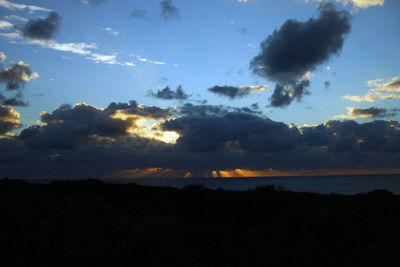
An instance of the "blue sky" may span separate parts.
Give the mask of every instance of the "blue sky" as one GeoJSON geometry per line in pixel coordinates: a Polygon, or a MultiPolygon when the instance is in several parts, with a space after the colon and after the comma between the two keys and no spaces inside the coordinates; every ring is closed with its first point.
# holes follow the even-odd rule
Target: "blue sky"
{"type": "MultiPolygon", "coordinates": [[[[384,86],[399,79],[400,21],[398,17],[400,10],[400,2],[395,0],[339,0],[333,2],[337,11],[346,10],[351,24],[351,30],[343,35],[344,41],[338,52],[319,63],[308,73],[309,92],[294,100],[288,105],[271,108],[270,101],[277,81],[255,73],[250,67],[250,61],[261,53],[260,43],[277,30],[289,19],[305,22],[311,18],[318,18],[320,1],[289,0],[216,0],[194,1],[185,0],[163,1],[158,0],[140,1],[107,0],[96,3],[80,0],[56,1],[52,0],[12,1],[0,0],[0,49],[6,57],[2,64],[4,68],[21,60],[39,75],[24,82],[23,99],[30,102],[28,106],[12,106],[20,115],[20,126],[10,132],[17,134],[41,120],[40,111],[51,113],[63,104],[85,103],[101,109],[106,107],[112,102],[126,102],[134,100],[141,104],[163,108],[183,106],[186,102],[195,105],[206,99],[208,105],[219,105],[237,107],[249,107],[256,102],[259,106],[258,113],[275,121],[301,126],[323,124],[330,120],[353,120],[359,123],[367,123],[376,120],[396,121],[400,119],[399,107],[400,87],[394,87],[389,100],[381,96],[388,93],[384,86]],[[26,37],[22,32],[29,21],[44,20],[53,10],[60,18],[58,28],[50,38],[40,39],[26,37]],[[268,90],[252,91],[244,97],[231,98],[211,92],[209,88],[226,85],[234,87],[245,86],[268,86],[268,90]],[[180,84],[189,98],[167,100],[153,97],[149,92],[156,92],[168,86],[174,91],[180,84]],[[173,11],[162,14],[162,2],[169,4],[173,11]],[[376,95],[367,102],[365,97],[368,93],[376,95]],[[351,113],[351,107],[360,111],[351,113]]],[[[0,87],[7,94],[4,82],[0,87]]]]}

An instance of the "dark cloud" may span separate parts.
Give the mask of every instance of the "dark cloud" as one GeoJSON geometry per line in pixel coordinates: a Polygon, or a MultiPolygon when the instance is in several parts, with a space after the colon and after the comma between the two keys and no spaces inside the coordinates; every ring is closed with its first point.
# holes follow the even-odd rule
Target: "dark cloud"
{"type": "Polygon", "coordinates": [[[147,118],[157,119],[166,118],[172,114],[172,110],[159,108],[160,107],[138,105],[134,100],[128,103],[112,103],[104,110],[85,104],[78,104],[73,107],[70,105],[64,105],[50,113],[41,113],[41,122],[46,125],[40,126],[33,126],[26,129],[21,132],[20,137],[28,147],[37,148],[60,149],[65,149],[69,150],[79,148],[87,144],[91,136],[95,135],[103,137],[115,138],[129,135],[131,130],[139,127],[136,123],[138,119],[147,118]]]}
{"type": "Polygon", "coordinates": [[[226,86],[215,86],[211,88],[208,89],[208,91],[212,92],[221,96],[223,96],[227,97],[231,99],[240,98],[249,95],[251,92],[250,88],[240,89],[238,87],[230,86],[224,85],[226,86]]]}
{"type": "Polygon", "coordinates": [[[18,106],[25,107],[29,105],[29,102],[22,100],[22,96],[17,95],[17,96],[12,97],[8,98],[5,96],[1,94],[0,95],[0,103],[4,105],[11,106],[18,106]]]}
{"type": "Polygon", "coordinates": [[[302,92],[306,92],[305,88],[295,90],[294,87],[309,84],[299,80],[307,80],[306,73],[315,70],[318,65],[328,60],[331,56],[340,52],[342,48],[345,34],[349,32],[351,27],[349,14],[345,11],[337,11],[332,4],[320,5],[320,15],[317,19],[312,18],[305,22],[301,22],[291,19],[287,20],[281,27],[273,32],[266,40],[261,43],[261,50],[260,54],[252,59],[250,66],[254,73],[273,81],[277,82],[275,96],[271,100],[271,105],[276,107],[276,104],[283,106],[290,104],[295,97],[298,101],[303,96],[302,92]],[[297,94],[291,94],[293,90],[297,94]]]}
{"type": "MultiPolygon", "coordinates": [[[[19,136],[14,137],[0,138],[0,172],[10,177],[84,178],[90,176],[101,177],[105,175],[131,169],[159,168],[191,172],[201,176],[214,170],[246,169],[253,170],[304,170],[371,169],[398,168],[400,160],[400,122],[378,120],[362,124],[351,120],[341,121],[333,120],[320,125],[301,127],[274,121],[261,115],[247,112],[245,108],[239,108],[220,106],[186,104],[175,113],[171,110],[157,107],[139,105],[134,101],[127,103],[111,103],[105,110],[82,104],[73,106],[64,105],[52,112],[42,114],[42,126],[37,125],[23,130],[19,136]],[[174,131],[180,134],[176,144],[168,144],[149,137],[140,136],[127,131],[130,127],[141,127],[136,122],[142,116],[167,119],[158,126],[164,131],[174,131]]],[[[19,116],[9,115],[12,108],[8,107],[3,110],[6,118],[13,118],[14,124],[1,132],[5,133],[19,126],[19,116]]]]}
{"type": "Polygon", "coordinates": [[[23,91],[24,85],[32,79],[36,78],[40,75],[32,72],[29,64],[25,64],[25,63],[21,61],[16,63],[12,63],[7,67],[0,69],[0,84],[2,83],[6,84],[6,88],[5,93],[10,94],[10,93],[15,95],[9,97],[0,92],[0,103],[5,105],[18,106],[25,106],[29,103],[23,101],[23,91]]]}
{"type": "Polygon", "coordinates": [[[53,11],[49,13],[49,15],[44,19],[41,18],[33,20],[29,20],[24,26],[22,30],[22,35],[27,38],[43,40],[47,40],[51,39],[58,30],[60,25],[61,19],[57,13],[53,11]]]}
{"type": "Polygon", "coordinates": [[[178,8],[173,4],[172,0],[164,0],[160,2],[161,8],[161,16],[166,20],[168,20],[172,18],[176,18],[179,19],[180,17],[178,8]]]}
{"type": "Polygon", "coordinates": [[[12,107],[6,106],[4,106],[0,104],[0,136],[6,134],[11,131],[20,127],[21,126],[19,113],[15,111],[12,107]]]}
{"type": "Polygon", "coordinates": [[[383,118],[388,117],[395,116],[398,111],[398,109],[391,109],[389,112],[387,109],[383,108],[370,107],[368,108],[348,108],[349,112],[345,115],[338,116],[340,117],[349,118],[383,118]]]}
{"type": "Polygon", "coordinates": [[[383,117],[387,116],[387,110],[384,108],[380,108],[371,107],[363,109],[361,108],[353,108],[351,111],[351,115],[355,117],[363,117],[365,116],[374,118],[379,117],[383,117]]]}
{"type": "Polygon", "coordinates": [[[324,86],[326,90],[330,88],[331,84],[330,81],[325,81],[324,84],[324,86]]]}
{"type": "Polygon", "coordinates": [[[226,86],[215,86],[207,90],[211,92],[217,94],[221,96],[227,97],[231,99],[240,98],[250,95],[253,91],[254,92],[266,90],[269,88],[266,86],[230,86],[224,85],[226,86]]]}
{"type": "Polygon", "coordinates": [[[293,100],[297,99],[298,101],[301,100],[302,96],[309,93],[307,89],[306,89],[310,84],[309,80],[302,80],[297,83],[292,83],[289,87],[281,84],[282,83],[278,83],[275,88],[274,92],[271,97],[271,106],[276,107],[283,107],[289,105],[293,100]]]}
{"type": "Polygon", "coordinates": [[[151,21],[150,17],[148,16],[148,12],[147,10],[139,9],[135,9],[130,13],[130,17],[133,18],[135,18],[140,19],[146,21],[151,21]]]}
{"type": "Polygon", "coordinates": [[[266,152],[283,151],[293,149],[296,143],[297,136],[299,135],[298,129],[294,127],[292,128],[282,123],[275,122],[269,119],[265,119],[251,114],[233,112],[229,112],[222,116],[209,115],[203,116],[186,116],[167,121],[162,125],[163,129],[178,132],[181,136],[177,141],[177,147],[184,151],[193,151],[197,152],[214,151],[226,148],[233,148],[236,150],[248,152],[266,152]]]}
{"type": "Polygon", "coordinates": [[[161,90],[159,90],[155,92],[150,91],[149,94],[153,97],[166,100],[185,100],[189,98],[189,94],[188,96],[183,90],[181,85],[177,87],[176,91],[171,90],[168,86],[161,90]]]}

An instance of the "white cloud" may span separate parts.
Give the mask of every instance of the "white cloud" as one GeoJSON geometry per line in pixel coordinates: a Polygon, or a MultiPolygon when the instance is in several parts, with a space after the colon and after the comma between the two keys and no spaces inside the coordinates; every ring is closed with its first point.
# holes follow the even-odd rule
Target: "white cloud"
{"type": "Polygon", "coordinates": [[[107,55],[94,53],[87,57],[87,59],[95,61],[97,63],[101,63],[113,65],[119,64],[117,65],[125,65],[121,63],[117,60],[117,55],[107,55]]]}
{"type": "MultiPolygon", "coordinates": [[[[334,0],[338,3],[340,3],[346,6],[350,4],[352,4],[355,9],[365,8],[363,9],[373,6],[382,6],[385,4],[385,0],[334,0]]],[[[322,0],[305,0],[306,3],[313,2],[322,2],[322,0]]]]}
{"type": "Polygon", "coordinates": [[[166,63],[167,62],[158,61],[150,59],[144,58],[139,55],[131,54],[131,56],[136,57],[139,61],[144,62],[150,63],[158,65],[165,65],[166,63]]]}
{"type": "Polygon", "coordinates": [[[13,24],[9,22],[4,20],[0,20],[0,30],[12,28],[13,26],[13,24]]]}
{"type": "Polygon", "coordinates": [[[136,66],[134,63],[130,62],[125,62],[124,64],[125,66],[134,67],[136,66]]]}
{"type": "Polygon", "coordinates": [[[79,43],[60,43],[52,40],[46,41],[48,40],[28,40],[28,43],[51,49],[60,51],[69,52],[82,55],[87,55],[93,53],[89,50],[96,49],[97,49],[96,43],[92,43],[88,44],[83,42],[79,43]]]}
{"type": "Polygon", "coordinates": [[[11,20],[17,20],[21,21],[26,22],[29,20],[27,19],[26,18],[15,15],[7,15],[9,16],[4,16],[4,19],[11,20]]]}
{"type": "Polygon", "coordinates": [[[0,0],[0,7],[2,7],[11,10],[21,10],[28,9],[30,13],[37,11],[40,11],[49,12],[53,10],[37,6],[32,5],[28,5],[16,3],[11,2],[7,0],[0,0]]]}
{"type": "Polygon", "coordinates": [[[380,79],[370,80],[366,82],[367,86],[372,88],[368,90],[367,94],[359,96],[360,95],[346,95],[342,98],[352,101],[359,102],[367,101],[365,102],[373,102],[377,100],[383,100],[400,98],[400,77],[396,76],[391,79],[385,81],[385,79],[380,79]]]}
{"type": "Polygon", "coordinates": [[[5,61],[7,57],[6,56],[3,52],[0,52],[0,62],[4,62],[5,61]]]}
{"type": "Polygon", "coordinates": [[[105,27],[107,28],[103,28],[101,29],[109,33],[110,34],[115,35],[113,36],[118,36],[119,34],[120,33],[114,30],[110,27],[105,27]]]}

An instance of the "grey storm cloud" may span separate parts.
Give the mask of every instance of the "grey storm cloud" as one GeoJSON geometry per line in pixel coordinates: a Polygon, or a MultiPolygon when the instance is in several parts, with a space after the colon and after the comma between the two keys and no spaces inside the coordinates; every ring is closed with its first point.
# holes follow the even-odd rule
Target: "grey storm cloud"
{"type": "MultiPolygon", "coordinates": [[[[400,157],[400,122],[377,120],[367,123],[360,123],[350,120],[342,121],[332,120],[320,125],[300,127],[275,121],[258,114],[250,113],[243,109],[221,106],[187,104],[179,108],[177,112],[159,107],[138,105],[134,100],[128,103],[111,103],[106,109],[100,109],[87,105],[81,104],[73,106],[64,105],[52,112],[42,113],[42,126],[34,126],[23,130],[19,136],[9,136],[0,138],[0,172],[10,177],[33,177],[72,178],[99,177],[124,170],[142,168],[161,168],[202,174],[214,170],[246,169],[253,170],[267,170],[271,168],[275,170],[331,170],[351,168],[371,169],[394,168],[399,167],[400,157]],[[164,131],[176,131],[180,135],[176,143],[167,143],[127,132],[128,127],[140,127],[135,122],[135,116],[129,124],[124,117],[130,114],[164,119],[160,126],[164,131]]],[[[19,118],[17,114],[11,115],[12,107],[3,107],[0,121],[14,121],[3,133],[7,132],[19,126],[19,118]]]]}
{"type": "Polygon", "coordinates": [[[180,84],[175,91],[171,90],[169,86],[168,86],[161,90],[159,90],[155,92],[150,91],[149,94],[151,96],[155,98],[166,100],[185,100],[189,98],[189,94],[188,96],[183,90],[182,86],[180,84]]]}
{"type": "Polygon", "coordinates": [[[70,105],[63,105],[57,109],[50,113],[41,113],[41,122],[46,125],[40,126],[32,126],[22,131],[20,137],[28,147],[37,148],[60,149],[76,149],[85,145],[89,140],[90,136],[95,135],[105,137],[115,137],[127,136],[129,129],[137,127],[135,123],[138,119],[144,117],[157,119],[162,118],[166,118],[172,114],[172,110],[151,106],[143,106],[139,105],[133,100],[128,103],[112,103],[104,110],[85,104],[78,104],[73,107],[70,105]]]}
{"type": "Polygon", "coordinates": [[[180,18],[179,11],[179,10],[174,4],[172,1],[173,0],[164,0],[160,2],[161,8],[161,16],[166,20],[168,20],[172,18],[180,18]]]}
{"type": "Polygon", "coordinates": [[[324,4],[319,7],[320,14],[318,18],[312,18],[307,21],[302,22],[292,19],[287,20],[279,29],[277,29],[260,44],[261,50],[260,54],[252,59],[250,66],[254,73],[273,81],[277,82],[275,92],[271,98],[271,106],[284,106],[288,105],[295,99],[300,100],[310,83],[302,82],[308,79],[304,76],[309,72],[315,70],[317,66],[326,61],[333,55],[337,54],[342,50],[345,35],[350,31],[350,15],[345,11],[337,11],[332,4],[324,4]],[[297,90],[293,91],[296,86],[297,90]]]}
{"type": "Polygon", "coordinates": [[[4,106],[0,104],[0,136],[6,134],[11,131],[20,127],[21,126],[19,113],[15,111],[12,107],[6,106],[4,106]]]}
{"type": "Polygon", "coordinates": [[[60,25],[61,19],[59,15],[55,11],[51,11],[47,17],[43,19],[41,18],[30,20],[23,26],[22,32],[22,36],[26,38],[44,40],[48,40],[52,38],[58,30],[60,25]]]}
{"type": "Polygon", "coordinates": [[[36,72],[32,72],[29,64],[25,64],[25,63],[21,61],[16,63],[11,63],[8,67],[0,68],[0,84],[5,83],[6,87],[5,93],[0,91],[0,104],[8,105],[13,106],[25,106],[29,103],[23,101],[23,93],[24,85],[32,79],[36,78],[39,76],[36,72]],[[9,94],[13,92],[14,96],[10,97],[4,95],[4,93],[9,94]]]}

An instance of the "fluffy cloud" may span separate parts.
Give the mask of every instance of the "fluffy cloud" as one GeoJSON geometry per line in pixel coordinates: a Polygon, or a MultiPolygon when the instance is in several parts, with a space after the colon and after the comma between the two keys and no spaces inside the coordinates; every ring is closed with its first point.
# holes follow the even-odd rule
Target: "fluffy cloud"
{"type": "Polygon", "coordinates": [[[21,126],[20,121],[20,117],[19,113],[12,108],[13,107],[5,106],[0,104],[0,136],[2,136],[13,130],[18,128],[21,126]]]}
{"type": "Polygon", "coordinates": [[[29,20],[24,26],[21,33],[23,37],[32,39],[47,40],[51,39],[58,30],[60,23],[61,19],[57,13],[53,11],[44,19],[41,18],[33,20],[29,20]]]}
{"type": "Polygon", "coordinates": [[[188,96],[183,90],[181,85],[177,87],[176,91],[171,90],[168,86],[161,90],[159,90],[155,92],[150,91],[149,94],[153,97],[166,100],[185,100],[189,98],[189,94],[188,96]]]}
{"type": "Polygon", "coordinates": [[[371,80],[367,81],[367,86],[372,88],[368,90],[367,94],[363,95],[346,95],[342,98],[352,101],[359,102],[365,101],[370,102],[374,102],[377,100],[383,100],[400,98],[400,77],[396,76],[389,80],[379,79],[371,80]]]}
{"type": "Polygon", "coordinates": [[[207,90],[211,92],[231,99],[232,99],[244,97],[250,95],[251,93],[263,91],[269,89],[268,86],[230,86],[224,85],[226,86],[215,86],[207,90]]]}
{"type": "Polygon", "coordinates": [[[370,108],[362,108],[348,107],[348,113],[343,115],[339,115],[335,117],[340,118],[346,118],[344,119],[353,118],[381,118],[394,116],[396,114],[397,110],[395,109],[388,112],[388,110],[384,108],[368,107],[370,108]]]}
{"type": "Polygon", "coordinates": [[[41,117],[41,122],[45,125],[41,126],[32,126],[22,131],[20,137],[28,147],[36,148],[67,149],[76,149],[83,146],[89,142],[91,136],[95,135],[98,136],[112,138],[126,136],[133,133],[137,133],[136,129],[141,127],[138,124],[139,120],[148,119],[166,119],[172,114],[172,110],[168,109],[163,109],[152,106],[143,106],[139,105],[133,100],[128,103],[112,103],[104,110],[85,104],[77,104],[73,107],[69,105],[64,105],[50,113],[42,112],[41,117]]]}
{"type": "Polygon", "coordinates": [[[350,30],[350,17],[347,12],[335,10],[334,6],[330,4],[324,4],[319,7],[320,15],[317,19],[312,18],[305,22],[300,22],[292,19],[288,20],[282,25],[280,29],[275,30],[265,41],[261,43],[261,50],[260,54],[252,59],[250,66],[254,73],[273,81],[277,82],[275,91],[271,98],[271,106],[284,106],[288,105],[295,99],[300,100],[304,94],[308,92],[306,89],[309,85],[306,74],[315,70],[317,66],[328,60],[332,55],[337,54],[341,51],[344,41],[344,37],[350,30]]]}
{"type": "Polygon", "coordinates": [[[36,72],[32,72],[29,64],[25,64],[22,60],[16,63],[12,63],[7,67],[0,69],[0,84],[2,83],[6,84],[6,94],[12,93],[16,94],[12,97],[7,97],[2,93],[0,93],[0,103],[2,104],[14,106],[24,106],[28,104],[23,101],[23,94],[22,90],[23,90],[25,84],[31,80],[39,77],[39,74],[36,72]]]}

